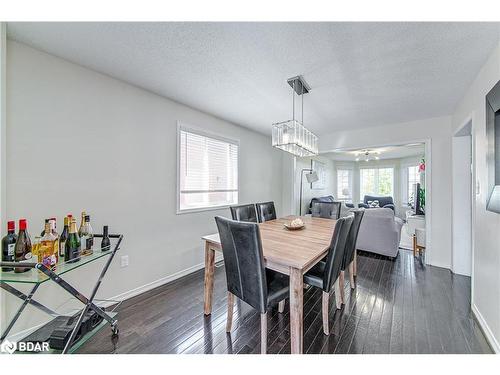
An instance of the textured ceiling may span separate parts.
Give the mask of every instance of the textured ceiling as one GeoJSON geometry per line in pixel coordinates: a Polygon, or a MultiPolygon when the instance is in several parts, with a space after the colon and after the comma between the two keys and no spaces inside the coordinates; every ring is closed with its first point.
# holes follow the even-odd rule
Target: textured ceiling
{"type": "MultiPolygon", "coordinates": [[[[421,143],[413,144],[372,148],[367,149],[372,153],[375,152],[379,152],[378,156],[380,160],[406,158],[408,157],[421,156],[425,154],[425,145],[421,143]]],[[[330,159],[340,161],[355,161],[357,154],[364,151],[364,149],[358,149],[354,150],[342,150],[320,154],[330,159]]],[[[363,155],[359,156],[363,161],[363,155]]],[[[373,159],[375,155],[371,157],[373,159]]]]}
{"type": "Polygon", "coordinates": [[[291,90],[286,82],[287,78],[302,74],[311,87],[311,93],[305,96],[304,124],[319,135],[342,129],[361,128],[451,114],[459,100],[499,41],[499,23],[8,23],[8,37],[63,58],[125,81],[222,118],[269,135],[271,124],[291,118],[291,90]]]}

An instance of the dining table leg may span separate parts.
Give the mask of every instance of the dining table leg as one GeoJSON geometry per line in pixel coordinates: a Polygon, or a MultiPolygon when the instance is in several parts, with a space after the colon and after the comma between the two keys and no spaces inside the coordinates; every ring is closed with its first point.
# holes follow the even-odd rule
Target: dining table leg
{"type": "Polygon", "coordinates": [[[204,285],[204,315],[210,315],[212,310],[212,300],[214,280],[215,256],[215,250],[211,248],[209,242],[205,242],[205,262],[204,285]]]}
{"type": "Polygon", "coordinates": [[[303,351],[303,275],[301,270],[292,267],[290,270],[290,330],[291,350],[291,354],[301,354],[303,351]]]}

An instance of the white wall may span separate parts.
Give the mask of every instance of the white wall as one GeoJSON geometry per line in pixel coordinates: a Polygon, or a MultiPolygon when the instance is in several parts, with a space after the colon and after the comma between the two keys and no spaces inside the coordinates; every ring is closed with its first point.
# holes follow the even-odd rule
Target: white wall
{"type": "Polygon", "coordinates": [[[473,233],[472,306],[495,350],[500,352],[500,251],[499,247],[500,239],[500,215],[486,210],[486,201],[488,197],[488,174],[486,160],[487,141],[486,134],[485,96],[500,79],[500,44],[494,51],[473,82],[458,105],[452,119],[452,127],[454,132],[459,129],[472,118],[472,132],[474,161],[475,167],[473,173],[476,184],[475,198],[473,202],[473,233]]]}
{"type": "Polygon", "coordinates": [[[454,136],[452,142],[452,176],[453,180],[452,189],[452,200],[453,210],[452,225],[452,269],[454,273],[471,276],[472,252],[471,225],[472,209],[471,196],[472,192],[471,185],[472,180],[471,175],[471,136],[454,136]]]}
{"type": "Polygon", "coordinates": [[[426,211],[428,218],[431,222],[430,229],[430,241],[432,248],[428,249],[426,260],[429,264],[447,268],[451,268],[451,134],[451,117],[442,117],[397,124],[347,131],[341,131],[320,137],[320,152],[327,152],[338,149],[351,149],[389,145],[395,145],[430,140],[430,150],[426,150],[426,161],[429,168],[426,174],[426,181],[432,183],[432,188],[426,199],[426,211]]]}
{"type": "MultiPolygon", "coordinates": [[[[119,259],[113,263],[102,286],[101,297],[115,296],[195,268],[203,263],[204,257],[201,236],[216,231],[214,215],[229,216],[229,209],[176,215],[176,125],[178,120],[240,141],[239,183],[240,203],[274,200],[279,214],[281,209],[282,171],[282,152],[273,149],[269,138],[135,87],[17,43],[8,41],[7,74],[8,117],[7,126],[7,215],[9,219],[27,218],[31,234],[40,232],[44,217],[56,216],[60,219],[69,212],[78,215],[82,208],[90,212],[95,230],[101,230],[103,224],[109,224],[111,231],[125,234],[121,253],[130,256],[130,267],[121,269],[119,259]]],[[[67,276],[88,293],[98,270],[98,265],[88,265],[67,276]]],[[[41,300],[51,300],[57,295],[51,287],[43,285],[41,300]]],[[[18,329],[38,322],[42,315],[34,313],[18,329]]],[[[18,302],[11,298],[9,308],[13,309],[18,302]]]]}

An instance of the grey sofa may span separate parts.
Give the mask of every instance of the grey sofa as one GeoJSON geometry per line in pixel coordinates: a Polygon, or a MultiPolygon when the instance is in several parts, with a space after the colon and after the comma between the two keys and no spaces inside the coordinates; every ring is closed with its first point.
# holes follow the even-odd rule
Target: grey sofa
{"type": "Polygon", "coordinates": [[[391,257],[396,257],[398,253],[403,221],[394,215],[394,211],[390,208],[374,208],[366,210],[361,223],[358,236],[356,248],[378,254],[391,257]]]}
{"type": "Polygon", "coordinates": [[[370,208],[368,202],[377,200],[379,202],[379,206],[385,208],[389,208],[395,211],[395,207],[393,199],[391,196],[375,196],[365,195],[363,201],[363,202],[358,204],[358,207],[369,208],[370,208]]]}

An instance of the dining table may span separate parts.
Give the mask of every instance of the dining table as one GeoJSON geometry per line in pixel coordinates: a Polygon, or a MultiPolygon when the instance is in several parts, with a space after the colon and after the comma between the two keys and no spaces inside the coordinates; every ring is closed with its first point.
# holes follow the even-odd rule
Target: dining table
{"type": "MultiPolygon", "coordinates": [[[[258,224],[261,236],[262,248],[266,268],[276,271],[289,276],[290,288],[289,302],[290,310],[290,331],[291,353],[298,354],[303,352],[303,291],[304,287],[303,278],[304,274],[326,256],[328,251],[337,220],[307,216],[300,216],[304,224],[303,228],[298,230],[289,230],[284,226],[299,216],[288,216],[264,222],[258,224]]],[[[204,304],[204,315],[210,315],[212,308],[212,300],[214,281],[215,253],[222,250],[219,234],[216,233],[202,237],[205,244],[204,304]]]]}

